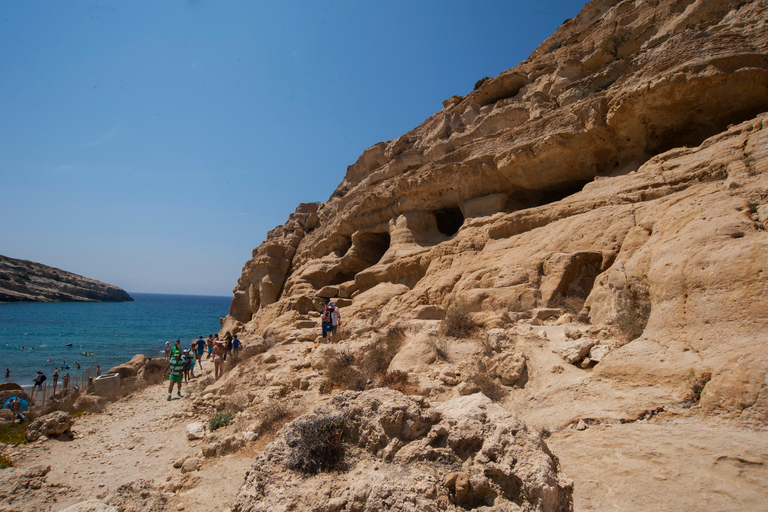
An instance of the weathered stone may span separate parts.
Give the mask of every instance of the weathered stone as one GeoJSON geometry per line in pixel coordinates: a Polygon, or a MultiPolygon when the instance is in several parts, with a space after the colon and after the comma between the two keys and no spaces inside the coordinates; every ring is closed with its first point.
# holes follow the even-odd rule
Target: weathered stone
{"type": "Polygon", "coordinates": [[[188,440],[195,440],[204,438],[206,434],[206,425],[200,422],[196,422],[190,424],[186,426],[186,434],[188,440]]]}
{"type": "Polygon", "coordinates": [[[28,441],[33,442],[37,440],[42,436],[55,436],[63,434],[70,429],[73,421],[71,415],[63,411],[55,411],[35,419],[29,426],[26,433],[26,437],[28,441]]]}

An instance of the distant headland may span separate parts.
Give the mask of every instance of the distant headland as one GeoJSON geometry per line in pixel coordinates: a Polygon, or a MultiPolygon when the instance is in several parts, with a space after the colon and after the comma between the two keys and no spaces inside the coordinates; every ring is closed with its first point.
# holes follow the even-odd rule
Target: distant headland
{"type": "Polygon", "coordinates": [[[11,258],[0,255],[0,302],[114,302],[133,301],[132,297],[125,291],[118,287],[35,262],[11,258]]]}

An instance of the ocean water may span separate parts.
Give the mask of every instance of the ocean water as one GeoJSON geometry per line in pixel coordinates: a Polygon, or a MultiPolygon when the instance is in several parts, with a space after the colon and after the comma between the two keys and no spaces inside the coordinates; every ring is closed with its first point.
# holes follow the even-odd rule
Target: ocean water
{"type": "Polygon", "coordinates": [[[207,336],[218,332],[220,328],[219,319],[228,313],[231,297],[131,293],[134,302],[110,303],[0,303],[0,382],[15,382],[24,386],[30,385],[38,370],[47,375],[49,384],[54,368],[70,367],[58,373],[63,376],[68,371],[72,378],[96,363],[104,372],[142,352],[153,358],[159,350],[161,356],[165,342],[181,339],[184,349],[200,335],[207,336]],[[6,378],[6,369],[10,369],[10,377],[6,378]]]}

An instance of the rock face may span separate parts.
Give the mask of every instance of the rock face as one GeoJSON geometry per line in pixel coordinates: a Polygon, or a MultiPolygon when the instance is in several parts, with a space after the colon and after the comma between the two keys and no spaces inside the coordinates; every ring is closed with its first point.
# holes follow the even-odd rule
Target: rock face
{"type": "Polygon", "coordinates": [[[392,141],[377,144],[363,152],[326,204],[301,204],[285,224],[270,232],[245,266],[222,330],[275,340],[313,340],[317,334],[318,302],[332,297],[340,306],[348,339],[400,322],[415,331],[428,320],[416,317],[420,307],[443,312],[460,303],[487,328],[505,326],[535,313],[534,323],[553,322],[560,311],[584,321],[621,335],[625,341],[594,351],[583,341],[563,356],[606,379],[620,379],[641,386],[664,385],[670,402],[683,393],[690,373],[712,372],[701,396],[706,412],[732,417],[751,425],[767,425],[765,362],[768,298],[768,51],[768,6],[761,1],[594,0],[546,40],[526,61],[496,77],[480,82],[471,93],[446,100],[442,109],[412,131],[392,141]]]}
{"type": "Polygon", "coordinates": [[[234,511],[325,510],[376,511],[382,510],[443,511],[475,510],[556,512],[571,510],[571,482],[558,476],[558,463],[539,436],[516,417],[480,394],[459,398],[433,407],[422,397],[407,397],[393,390],[376,389],[360,393],[346,392],[336,395],[327,405],[317,406],[314,415],[303,416],[282,429],[275,440],[257,458],[233,507],[234,511]],[[324,432],[330,432],[332,439],[323,438],[324,432]],[[333,490],[326,493],[317,492],[320,488],[333,490]],[[324,450],[326,441],[331,446],[324,450]]]}
{"type": "Polygon", "coordinates": [[[133,300],[128,293],[118,287],[87,278],[38,263],[10,258],[0,255],[0,302],[69,302],[73,301],[104,302],[120,302],[133,300]]]}

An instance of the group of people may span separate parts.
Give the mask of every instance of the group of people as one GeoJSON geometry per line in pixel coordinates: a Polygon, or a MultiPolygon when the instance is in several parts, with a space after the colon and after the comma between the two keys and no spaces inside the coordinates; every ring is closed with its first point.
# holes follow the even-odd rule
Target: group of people
{"type": "Polygon", "coordinates": [[[176,340],[172,348],[170,342],[166,342],[165,353],[165,359],[169,362],[165,372],[169,374],[169,384],[167,400],[171,400],[174,384],[178,386],[177,397],[181,397],[182,382],[188,382],[190,377],[195,378],[194,371],[196,363],[202,371],[203,357],[207,348],[207,359],[213,359],[215,380],[219,379],[223,372],[223,366],[228,353],[237,352],[243,346],[237,337],[227,333],[224,339],[220,340],[218,335],[209,335],[208,339],[203,339],[202,335],[191,343],[190,348],[182,350],[180,339],[176,340]]]}
{"type": "Polygon", "coordinates": [[[326,304],[325,302],[322,303],[321,322],[322,335],[324,344],[333,342],[333,338],[337,333],[338,328],[340,324],[340,313],[338,308],[332,300],[326,304]]]}

